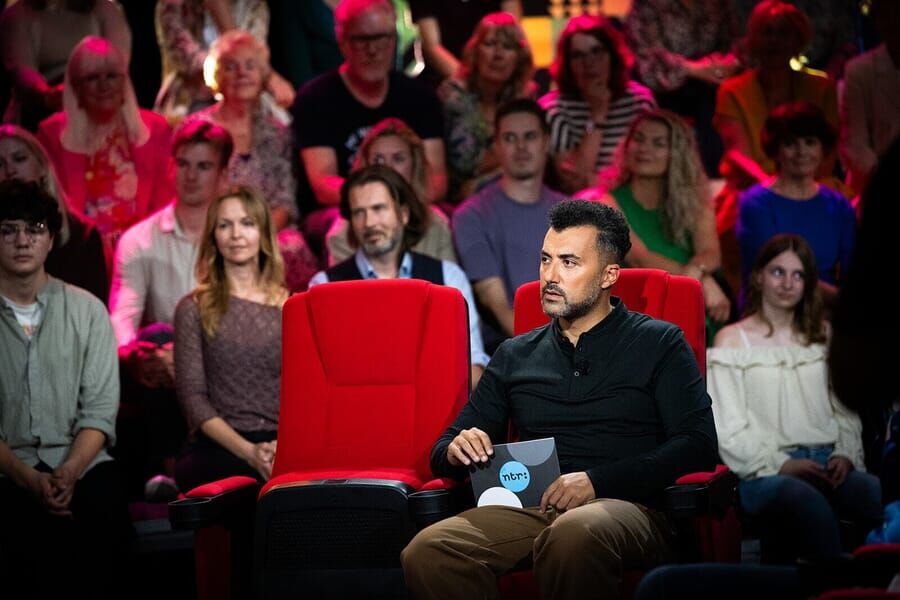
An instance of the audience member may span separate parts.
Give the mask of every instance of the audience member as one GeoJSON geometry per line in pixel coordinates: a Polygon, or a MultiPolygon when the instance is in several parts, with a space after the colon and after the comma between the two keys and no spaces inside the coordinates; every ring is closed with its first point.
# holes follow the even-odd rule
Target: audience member
{"type": "Polygon", "coordinates": [[[623,212],[631,230],[631,249],[625,258],[629,266],[659,268],[674,274],[689,276],[699,280],[702,286],[709,319],[713,327],[725,322],[730,316],[731,303],[715,273],[719,270],[721,259],[713,209],[706,180],[697,150],[693,130],[678,116],[667,111],[654,111],[640,116],[633,123],[617,157],[611,188],[604,201],[623,212]]]}
{"type": "MultiPolygon", "coordinates": [[[[433,206],[427,207],[428,166],[426,161],[423,141],[407,125],[398,119],[388,118],[373,126],[362,141],[354,163],[353,171],[375,164],[383,164],[392,168],[402,175],[415,192],[414,202],[422,204],[423,234],[420,240],[412,246],[411,250],[439,260],[457,262],[448,220],[440,210],[433,206]]],[[[349,223],[345,218],[335,219],[325,238],[329,265],[335,265],[355,254],[349,240],[349,223]]]]}
{"type": "Polygon", "coordinates": [[[4,122],[17,123],[34,132],[42,119],[63,108],[63,77],[69,57],[73,49],[85,36],[96,35],[105,38],[118,47],[127,59],[131,49],[131,33],[120,8],[114,0],[64,0],[60,2],[49,2],[45,0],[21,0],[9,4],[0,17],[0,53],[5,71],[9,74],[13,88],[13,93],[2,120],[4,122]]]}
{"type": "Polygon", "coordinates": [[[141,485],[149,477],[161,472],[173,474],[173,459],[184,440],[185,428],[174,390],[173,325],[177,303],[196,286],[195,271],[199,243],[203,235],[208,205],[220,194],[226,175],[226,169],[233,147],[231,136],[225,129],[213,123],[198,120],[183,124],[174,135],[175,194],[169,205],[132,227],[122,236],[115,255],[112,287],[109,306],[123,372],[123,403],[128,409],[119,420],[120,441],[116,456],[129,467],[129,483],[141,485]]]}
{"type": "Polygon", "coordinates": [[[464,202],[453,215],[453,235],[462,266],[473,286],[483,319],[490,324],[485,330],[486,345],[491,349],[502,339],[513,334],[513,299],[519,286],[534,279],[533,262],[539,253],[541,237],[545,231],[547,215],[552,206],[562,200],[563,196],[545,187],[542,182],[549,148],[549,131],[544,111],[534,100],[518,99],[504,104],[496,111],[494,151],[503,172],[499,182],[491,184],[464,202]]]}
{"type": "Polygon", "coordinates": [[[873,0],[870,13],[884,41],[881,45],[847,63],[840,104],[841,120],[840,153],[843,162],[848,171],[848,182],[855,192],[862,191],[870,174],[877,163],[877,159],[900,134],[900,105],[897,101],[900,96],[900,3],[889,0],[873,0]]]}
{"type": "Polygon", "coordinates": [[[712,468],[716,460],[716,437],[708,394],[692,351],[677,326],[629,311],[619,298],[610,297],[630,245],[628,228],[621,214],[605,205],[584,201],[566,201],[553,208],[540,257],[541,302],[552,323],[504,343],[496,352],[470,400],[431,451],[431,464],[434,475],[461,479],[490,459],[494,444],[505,440],[511,422],[522,441],[554,436],[562,475],[543,492],[540,507],[483,506],[439,522],[420,532],[400,555],[407,584],[415,598],[497,598],[496,576],[531,561],[542,598],[618,598],[623,570],[652,567],[673,555],[674,526],[660,509],[661,492],[684,473],[712,468]]]}
{"type": "Polygon", "coordinates": [[[852,207],[841,194],[819,183],[815,179],[824,157],[834,149],[835,133],[820,110],[804,101],[778,106],[765,121],[761,135],[762,145],[767,155],[776,164],[776,175],[767,182],[753,186],[740,196],[736,235],[740,247],[742,284],[746,286],[754,259],[765,242],[777,233],[795,233],[803,236],[813,249],[818,269],[818,284],[827,307],[833,307],[836,300],[837,286],[841,278],[846,275],[855,239],[856,220],[852,207]]]}
{"type": "MultiPolygon", "coordinates": [[[[746,47],[754,68],[724,82],[718,92],[714,123],[724,142],[725,152],[719,168],[727,183],[717,198],[717,226],[722,248],[724,269],[730,283],[735,289],[740,286],[739,270],[740,256],[735,234],[739,193],[750,186],[767,181],[776,168],[774,159],[765,152],[761,138],[764,121],[774,108],[786,102],[806,101],[822,109],[830,125],[836,128],[838,124],[836,85],[826,77],[804,70],[794,71],[790,61],[804,50],[810,40],[810,24],[807,16],[796,7],[780,0],[764,0],[755,7],[747,27],[746,47]]],[[[835,164],[835,154],[831,153],[822,160],[816,177],[837,190],[841,184],[837,178],[830,177],[835,164]]],[[[754,259],[756,247],[753,254],[744,258],[747,264],[754,259]]]]}
{"type": "Polygon", "coordinates": [[[550,70],[558,88],[540,99],[541,106],[546,110],[550,127],[551,149],[562,190],[571,193],[595,185],[596,169],[611,164],[615,150],[631,123],[639,114],[656,107],[650,90],[630,80],[632,57],[621,35],[605,17],[584,15],[570,20],[558,40],[556,58],[550,70]]]}
{"type": "Polygon", "coordinates": [[[302,206],[308,210],[317,209],[306,217],[305,230],[313,248],[319,248],[333,220],[338,216],[339,190],[352,164],[359,145],[370,127],[387,117],[395,117],[404,121],[423,139],[430,176],[428,200],[434,202],[442,200],[446,191],[442,119],[440,105],[434,94],[422,84],[411,80],[392,70],[396,37],[394,8],[389,0],[342,0],[335,11],[336,35],[345,61],[338,69],[324,74],[306,84],[299,92],[293,108],[295,137],[303,167],[315,201],[314,206],[302,206]]]}
{"type": "MultiPolygon", "coordinates": [[[[155,16],[157,37],[162,56],[163,68],[163,81],[153,108],[174,125],[186,116],[214,103],[213,91],[208,88],[204,79],[204,67],[210,47],[218,37],[230,30],[238,29],[250,32],[261,44],[265,46],[269,27],[269,8],[264,0],[163,0],[157,3],[155,16]]],[[[275,106],[289,107],[294,99],[294,90],[290,83],[272,70],[263,83],[265,87],[265,103],[276,111],[275,106]]]]}
{"type": "Polygon", "coordinates": [[[531,80],[533,69],[531,50],[523,30],[512,14],[499,12],[489,14],[481,19],[465,46],[461,62],[455,76],[445,80],[437,91],[443,105],[445,124],[445,134],[451,203],[456,204],[476,191],[480,186],[499,175],[497,162],[491,151],[494,117],[498,106],[508,100],[533,95],[534,86],[531,80]]]}
{"type": "Polygon", "coordinates": [[[197,262],[197,288],[179,303],[176,312],[175,372],[178,397],[194,438],[179,457],[176,467],[176,480],[182,491],[232,475],[246,475],[265,481],[270,477],[275,454],[281,370],[281,307],[288,295],[273,224],[265,201],[256,193],[242,187],[215,200],[210,206],[197,262]]]}
{"type": "Polygon", "coordinates": [[[636,54],[639,79],[652,89],[660,106],[689,118],[694,125],[704,166],[709,176],[716,176],[722,152],[722,143],[712,126],[717,86],[738,71],[741,65],[733,52],[738,32],[731,0],[696,0],[689,2],[674,0],[642,0],[633,3],[626,20],[626,32],[629,45],[636,54]]]}
{"type": "MultiPolygon", "coordinates": [[[[808,17],[796,7],[781,0],[763,0],[754,9],[747,27],[747,48],[754,67],[724,82],[719,89],[716,108],[715,124],[727,149],[720,167],[731,189],[740,190],[764,181],[775,171],[774,159],[765,153],[760,136],[764,120],[775,107],[788,102],[806,101],[820,108],[831,126],[836,127],[838,123],[836,86],[833,81],[821,75],[802,70],[793,70],[790,59],[799,55],[808,44],[811,35],[808,17]]],[[[834,160],[824,163],[820,176],[830,175],[834,160]]]]}
{"type": "Polygon", "coordinates": [[[126,503],[115,466],[106,450],[115,443],[115,423],[119,393],[114,335],[103,303],[89,293],[47,275],[43,265],[63,222],[56,200],[37,183],[13,180],[0,183],[0,505],[0,545],[3,549],[4,588],[43,598],[69,596],[117,598],[113,585],[120,574],[120,561],[131,533],[126,503]]]}
{"type": "MultiPolygon", "coordinates": [[[[796,59],[803,65],[824,72],[836,82],[843,77],[845,63],[859,52],[860,42],[858,33],[861,3],[856,0],[834,0],[830,2],[822,2],[818,0],[785,0],[798,8],[809,17],[812,33],[808,46],[796,59]]],[[[753,9],[760,0],[734,0],[736,16],[740,29],[744,29],[753,9]]]]}
{"type": "Polygon", "coordinates": [[[334,32],[334,8],[339,0],[311,0],[301,3],[291,0],[267,0],[271,15],[269,43],[272,53],[272,66],[281,73],[297,88],[319,74],[338,67],[343,62],[334,32]]]}
{"type": "Polygon", "coordinates": [[[38,182],[43,189],[55,199],[62,218],[61,227],[44,265],[47,273],[66,282],[90,292],[106,303],[109,291],[109,281],[101,238],[93,222],[67,207],[67,200],[49,158],[41,145],[33,135],[15,124],[0,125],[0,181],[11,179],[38,182]]]}
{"type": "Polygon", "coordinates": [[[437,83],[443,80],[457,75],[464,60],[465,47],[472,34],[477,31],[480,21],[489,13],[504,12],[509,13],[516,19],[521,19],[522,13],[521,0],[483,0],[477,3],[466,0],[441,1],[437,0],[410,0],[410,5],[413,21],[418,28],[422,43],[422,51],[427,69],[422,75],[428,80],[437,83]]]}
{"type": "Polygon", "coordinates": [[[331,281],[391,278],[416,278],[459,289],[468,305],[471,354],[471,382],[476,385],[489,359],[483,349],[479,319],[470,285],[463,270],[453,262],[439,259],[414,251],[415,245],[425,230],[428,213],[413,189],[399,172],[386,166],[376,165],[351,172],[342,189],[341,213],[350,223],[350,244],[357,249],[351,257],[315,275],[310,282],[310,286],[331,281]]]}
{"type": "Polygon", "coordinates": [[[881,496],[877,478],[864,472],[860,419],[840,403],[830,388],[825,353],[831,326],[823,319],[824,307],[817,285],[816,261],[811,246],[798,235],[777,235],[763,245],[755,258],[749,277],[744,319],[721,330],[708,354],[707,384],[713,404],[720,454],[728,467],[742,479],[739,488],[741,505],[748,514],[758,516],[778,534],[779,547],[794,546],[801,556],[836,556],[843,551],[837,515],[874,522],[881,518],[881,496]]]}
{"type": "Polygon", "coordinates": [[[52,160],[72,209],[94,220],[101,235],[109,260],[120,235],[131,225],[164,205],[172,196],[172,187],[168,171],[170,147],[170,130],[164,119],[154,113],[138,108],[127,70],[127,59],[121,50],[110,42],[99,37],[87,36],[75,47],[67,65],[63,98],[63,110],[43,121],[39,128],[38,137],[52,160]]]}
{"type": "Polygon", "coordinates": [[[291,162],[292,147],[291,130],[263,109],[262,98],[263,87],[271,74],[268,47],[247,31],[231,30],[217,38],[209,52],[214,65],[214,89],[222,98],[213,106],[197,113],[195,117],[218,123],[231,133],[235,146],[228,168],[229,184],[245,186],[258,190],[268,203],[286,268],[287,285],[292,292],[302,290],[319,266],[301,233],[291,226],[297,222],[296,183],[291,162]]]}

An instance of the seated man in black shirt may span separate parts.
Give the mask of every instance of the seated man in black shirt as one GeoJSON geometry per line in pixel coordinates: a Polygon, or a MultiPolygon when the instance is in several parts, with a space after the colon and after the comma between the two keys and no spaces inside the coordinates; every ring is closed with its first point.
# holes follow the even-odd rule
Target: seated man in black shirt
{"type": "Polygon", "coordinates": [[[493,442],[503,440],[511,420],[522,440],[555,437],[562,475],[545,490],[538,510],[491,506],[475,508],[422,530],[401,555],[407,583],[415,598],[497,597],[496,577],[532,559],[542,598],[618,598],[621,573],[629,569],[646,569],[670,557],[674,528],[659,508],[662,491],[684,473],[710,469],[715,465],[717,442],[708,394],[691,349],[677,326],[628,311],[620,299],[609,296],[619,274],[619,264],[630,247],[628,226],[620,213],[603,205],[582,201],[564,201],[553,208],[540,256],[541,304],[553,323],[502,343],[492,359],[471,399],[432,450],[431,463],[434,475],[464,478],[469,467],[488,461],[493,442]]]}

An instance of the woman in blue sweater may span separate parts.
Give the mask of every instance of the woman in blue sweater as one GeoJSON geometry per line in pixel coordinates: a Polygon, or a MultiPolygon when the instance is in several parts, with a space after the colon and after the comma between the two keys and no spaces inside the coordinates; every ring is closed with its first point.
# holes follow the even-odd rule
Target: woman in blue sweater
{"type": "Polygon", "coordinates": [[[776,163],[776,174],[770,180],[749,188],[740,198],[737,234],[741,252],[742,278],[744,290],[754,258],[763,244],[775,234],[791,233],[803,236],[813,249],[818,267],[819,286],[827,306],[833,306],[841,277],[846,273],[856,236],[856,219],[850,203],[839,193],[817,182],[815,178],[819,164],[835,145],[835,133],[819,109],[805,102],[793,102],[775,107],[765,122],[761,137],[764,150],[776,163]]]}

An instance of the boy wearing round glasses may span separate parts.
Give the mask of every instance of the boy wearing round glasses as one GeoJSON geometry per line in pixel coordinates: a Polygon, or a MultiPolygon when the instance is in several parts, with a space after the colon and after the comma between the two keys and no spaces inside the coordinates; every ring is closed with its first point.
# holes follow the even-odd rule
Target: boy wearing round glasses
{"type": "Polygon", "coordinates": [[[111,325],[103,303],[88,292],[47,275],[43,266],[62,223],[56,201],[37,184],[11,180],[0,183],[0,506],[0,547],[12,550],[5,555],[6,566],[41,598],[72,591],[72,586],[91,585],[82,591],[105,597],[113,590],[96,590],[113,582],[84,576],[99,564],[114,565],[131,534],[124,494],[108,449],[114,442],[119,393],[117,350],[111,325]]]}

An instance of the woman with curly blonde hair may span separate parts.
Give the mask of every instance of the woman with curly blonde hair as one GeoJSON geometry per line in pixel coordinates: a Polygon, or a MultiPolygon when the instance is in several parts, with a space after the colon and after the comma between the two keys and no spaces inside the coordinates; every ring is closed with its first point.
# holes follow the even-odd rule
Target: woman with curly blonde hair
{"type": "Polygon", "coordinates": [[[274,457],[278,417],[281,364],[281,308],[288,295],[284,282],[284,270],[271,217],[266,202],[257,193],[245,188],[237,188],[211,203],[197,262],[198,287],[178,304],[175,319],[175,378],[177,395],[192,433],[192,441],[178,458],[175,475],[180,490],[187,490],[207,482],[233,475],[248,475],[263,481],[269,478],[274,457]]]}
{"type": "Polygon", "coordinates": [[[709,318],[714,323],[724,323],[730,315],[731,303],[714,273],[720,268],[721,256],[715,226],[715,217],[693,132],[686,122],[672,112],[656,110],[640,116],[634,121],[618,150],[613,167],[604,177],[612,183],[602,201],[624,212],[631,229],[632,248],[625,259],[629,266],[659,268],[674,274],[685,275],[698,279],[702,285],[709,318]]]}

